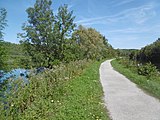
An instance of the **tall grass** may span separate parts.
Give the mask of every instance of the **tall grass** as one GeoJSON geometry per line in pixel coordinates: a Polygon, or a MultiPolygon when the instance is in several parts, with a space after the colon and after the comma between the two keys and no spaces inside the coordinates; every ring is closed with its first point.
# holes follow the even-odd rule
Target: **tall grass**
{"type": "MultiPolygon", "coordinates": [[[[0,112],[1,110],[0,118],[3,120],[43,120],[79,120],[86,119],[84,120],[102,119],[106,119],[107,117],[102,104],[101,105],[101,101],[102,91],[98,79],[99,78],[98,71],[99,63],[93,64],[93,61],[82,60],[81,61],[77,61],[67,64],[63,64],[54,68],[55,69],[45,71],[44,73],[36,76],[31,77],[29,80],[30,84],[23,87],[19,87],[15,90],[13,86],[9,94],[7,94],[5,99],[6,103],[2,102],[0,106],[0,112]]],[[[17,81],[16,84],[17,86],[17,83],[21,86],[21,83],[17,81]]]]}

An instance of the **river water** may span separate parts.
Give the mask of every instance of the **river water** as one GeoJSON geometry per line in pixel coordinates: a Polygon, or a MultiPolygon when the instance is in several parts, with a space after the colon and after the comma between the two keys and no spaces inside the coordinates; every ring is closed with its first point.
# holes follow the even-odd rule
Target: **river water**
{"type": "Polygon", "coordinates": [[[10,78],[15,80],[21,77],[22,78],[23,78],[24,83],[26,83],[27,85],[28,81],[29,70],[22,69],[18,68],[20,69],[15,69],[9,72],[5,73],[5,72],[1,70],[0,73],[0,83],[2,83],[6,80],[10,78]]]}

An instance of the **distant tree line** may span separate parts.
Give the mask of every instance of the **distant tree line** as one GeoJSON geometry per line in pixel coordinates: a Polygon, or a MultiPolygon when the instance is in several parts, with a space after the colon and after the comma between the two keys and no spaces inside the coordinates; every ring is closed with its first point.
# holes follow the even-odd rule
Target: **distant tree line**
{"type": "Polygon", "coordinates": [[[3,45],[4,41],[3,40],[3,35],[4,35],[3,31],[6,26],[7,26],[7,22],[6,17],[7,13],[6,9],[2,8],[0,8],[0,69],[4,69],[5,65],[5,62],[4,62],[6,59],[6,50],[4,46],[3,45]]]}
{"type": "Polygon", "coordinates": [[[30,56],[26,56],[25,52],[24,54],[23,46],[20,44],[18,44],[2,41],[0,43],[0,66],[1,64],[0,70],[4,70],[9,71],[12,69],[19,68],[30,68],[29,63],[28,65],[29,60],[30,62],[31,60],[30,56]]]}
{"type": "Polygon", "coordinates": [[[139,51],[137,55],[137,60],[143,63],[150,62],[153,64],[154,64],[158,67],[160,68],[160,38],[157,39],[159,40],[157,40],[151,44],[146,46],[139,51]]]}
{"type": "Polygon", "coordinates": [[[160,69],[160,38],[157,39],[159,40],[157,40],[151,44],[147,45],[139,50],[137,49],[117,49],[116,51],[118,56],[123,56],[127,57],[131,60],[137,61],[135,62],[138,63],[143,63],[141,64],[151,63],[155,65],[160,69]]]}

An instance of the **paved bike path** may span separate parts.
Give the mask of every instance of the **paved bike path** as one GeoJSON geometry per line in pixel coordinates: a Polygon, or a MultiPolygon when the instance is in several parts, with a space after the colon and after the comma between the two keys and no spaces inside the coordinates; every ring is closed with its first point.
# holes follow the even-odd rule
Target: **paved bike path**
{"type": "Polygon", "coordinates": [[[103,87],[104,94],[104,98],[105,104],[109,112],[111,119],[116,120],[160,120],[160,101],[153,97],[145,93],[140,89],[133,83],[124,76],[113,69],[113,68],[110,63],[111,61],[112,60],[108,60],[104,62],[103,62],[100,67],[100,77],[101,83],[103,87]]]}

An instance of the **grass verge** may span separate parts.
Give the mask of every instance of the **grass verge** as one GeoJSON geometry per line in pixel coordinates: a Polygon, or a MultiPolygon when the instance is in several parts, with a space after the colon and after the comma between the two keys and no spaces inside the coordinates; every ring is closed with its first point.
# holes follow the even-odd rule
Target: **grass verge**
{"type": "Polygon", "coordinates": [[[71,63],[67,65],[62,65],[55,69],[34,77],[30,79],[30,84],[24,87],[20,87],[16,92],[11,92],[11,94],[7,99],[7,104],[3,104],[3,106],[1,102],[0,108],[1,112],[0,117],[3,120],[13,120],[11,119],[20,120],[77,120],[108,120],[107,112],[104,106],[102,99],[103,94],[102,87],[99,80],[99,67],[101,62],[83,61],[76,61],[78,62],[71,63]]]}
{"type": "Polygon", "coordinates": [[[139,76],[137,72],[135,72],[135,70],[130,69],[119,63],[118,60],[113,60],[111,63],[115,70],[116,70],[125,76],[133,82],[135,83],[141,88],[151,95],[160,99],[160,81],[158,80],[155,79],[157,78],[154,78],[154,76],[148,79],[147,78],[147,77],[140,75],[139,76]]]}
{"type": "Polygon", "coordinates": [[[88,68],[83,71],[83,74],[69,81],[68,82],[65,86],[65,90],[67,94],[66,96],[62,98],[59,102],[61,104],[60,107],[58,107],[56,115],[54,119],[57,120],[107,120],[109,119],[107,115],[107,113],[103,104],[102,103],[102,99],[103,93],[101,85],[99,79],[99,68],[100,62],[95,62],[88,67],[88,68]]]}

